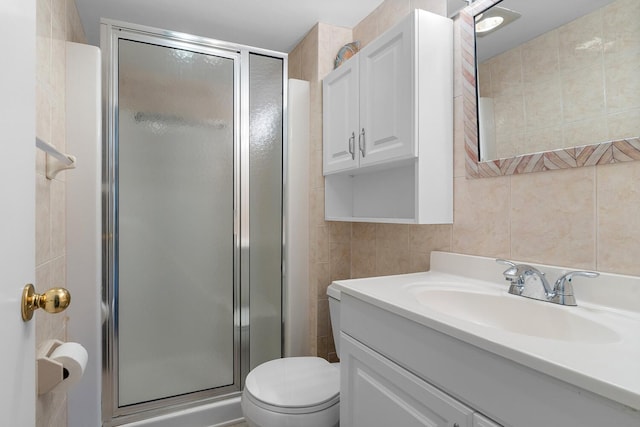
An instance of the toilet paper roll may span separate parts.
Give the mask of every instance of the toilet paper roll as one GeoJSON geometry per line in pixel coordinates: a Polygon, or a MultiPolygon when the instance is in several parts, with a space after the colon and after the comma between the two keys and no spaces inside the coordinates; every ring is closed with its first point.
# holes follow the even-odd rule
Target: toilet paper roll
{"type": "Polygon", "coordinates": [[[54,390],[57,392],[60,391],[65,391],[71,386],[77,383],[81,378],[84,372],[88,359],[88,354],[86,350],[80,343],[68,342],[57,347],[51,354],[49,358],[62,364],[63,368],[63,381],[56,386],[54,390]]]}

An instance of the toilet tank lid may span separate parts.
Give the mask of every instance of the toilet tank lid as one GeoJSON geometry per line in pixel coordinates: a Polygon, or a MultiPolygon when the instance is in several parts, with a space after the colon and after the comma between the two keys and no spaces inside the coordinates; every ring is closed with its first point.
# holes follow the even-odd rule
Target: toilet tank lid
{"type": "Polygon", "coordinates": [[[245,387],[253,397],[267,404],[283,408],[297,408],[318,406],[335,399],[339,399],[339,369],[332,365],[322,358],[314,357],[292,357],[273,360],[262,364],[252,370],[246,378],[245,387]]]}
{"type": "Polygon", "coordinates": [[[340,301],[341,297],[341,291],[336,288],[335,286],[331,285],[327,288],[327,294],[328,296],[337,300],[340,301]]]}

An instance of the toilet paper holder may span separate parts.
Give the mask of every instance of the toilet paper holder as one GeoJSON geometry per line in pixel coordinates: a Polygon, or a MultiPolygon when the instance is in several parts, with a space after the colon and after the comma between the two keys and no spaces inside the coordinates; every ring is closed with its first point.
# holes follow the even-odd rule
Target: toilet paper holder
{"type": "Polygon", "coordinates": [[[37,358],[37,375],[38,395],[45,394],[55,389],[69,374],[60,362],[57,361],[50,358],[51,354],[60,346],[65,343],[59,340],[49,340],[40,347],[39,354],[37,358]]]}

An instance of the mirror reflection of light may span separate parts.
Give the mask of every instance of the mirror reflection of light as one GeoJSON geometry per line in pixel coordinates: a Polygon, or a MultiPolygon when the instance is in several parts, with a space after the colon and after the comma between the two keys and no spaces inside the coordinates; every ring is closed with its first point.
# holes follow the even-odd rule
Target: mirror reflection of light
{"type": "Polygon", "coordinates": [[[501,16],[495,16],[491,17],[488,17],[481,20],[476,23],[476,32],[481,33],[487,32],[492,30],[498,27],[504,22],[504,18],[501,16]]]}

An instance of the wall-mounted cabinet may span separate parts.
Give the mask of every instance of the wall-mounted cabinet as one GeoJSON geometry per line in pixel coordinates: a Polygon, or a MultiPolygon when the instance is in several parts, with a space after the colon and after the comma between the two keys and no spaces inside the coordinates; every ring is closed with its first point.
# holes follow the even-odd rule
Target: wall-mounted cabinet
{"type": "Polygon", "coordinates": [[[325,78],[323,82],[323,169],[325,177],[325,219],[330,220],[372,222],[419,223],[452,223],[453,188],[452,20],[419,9],[395,26],[386,32],[325,78]]]}

